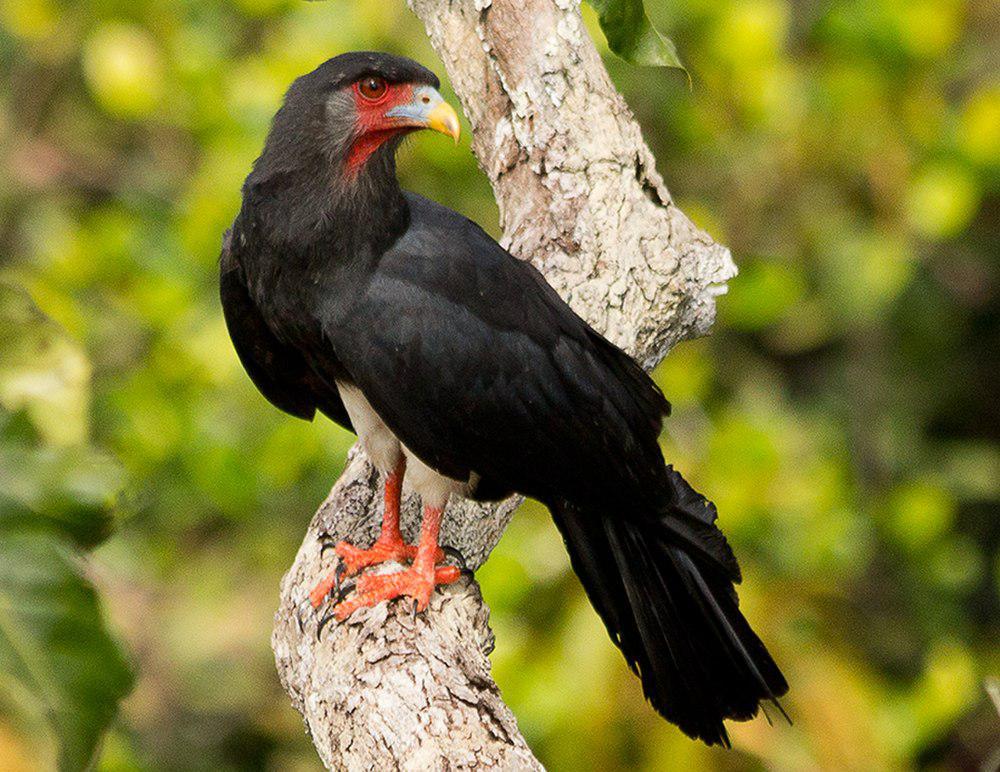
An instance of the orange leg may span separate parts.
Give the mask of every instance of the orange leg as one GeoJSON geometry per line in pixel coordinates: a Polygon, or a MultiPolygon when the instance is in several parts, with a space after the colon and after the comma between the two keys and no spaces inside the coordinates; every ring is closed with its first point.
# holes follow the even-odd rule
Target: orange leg
{"type": "Polygon", "coordinates": [[[334,607],[334,615],[340,620],[344,620],[358,608],[375,605],[384,600],[388,600],[404,595],[414,599],[418,610],[425,609],[435,586],[454,582],[460,577],[460,570],[454,566],[434,567],[444,556],[437,543],[443,508],[426,506],[424,512],[420,540],[412,566],[408,569],[397,573],[362,576],[358,581],[355,595],[334,607]]]}
{"type": "MultiPolygon", "coordinates": [[[[402,562],[414,559],[418,549],[405,543],[401,534],[399,521],[401,501],[402,483],[405,470],[405,461],[401,461],[398,467],[387,475],[384,492],[384,511],[381,534],[370,549],[362,549],[342,540],[333,549],[343,563],[345,568],[344,575],[350,576],[357,573],[366,567],[389,561],[402,562]]],[[[337,583],[337,570],[327,575],[311,592],[309,597],[314,608],[318,608],[337,583]]],[[[437,561],[444,560],[444,553],[439,550],[435,555],[437,561]]]]}

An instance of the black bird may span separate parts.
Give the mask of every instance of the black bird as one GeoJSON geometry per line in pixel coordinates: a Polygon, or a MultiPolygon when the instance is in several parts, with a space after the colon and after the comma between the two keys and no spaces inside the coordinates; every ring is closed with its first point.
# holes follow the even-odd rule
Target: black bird
{"type": "MultiPolygon", "coordinates": [[[[436,584],[455,581],[458,569],[443,565],[438,534],[442,511],[452,493],[484,501],[519,492],[547,504],[564,538],[575,573],[656,710],[692,737],[728,745],[723,719],[748,719],[787,691],[786,680],[738,608],[734,584],[741,580],[737,560],[716,524],[716,509],[664,461],[657,439],[670,405],[643,369],[574,313],[531,265],[514,258],[473,222],[442,206],[399,188],[394,153],[407,132],[429,127],[459,139],[458,117],[437,91],[438,79],[427,68],[399,56],[368,52],[339,55],[293,82],[243,189],[242,208],[226,235],[221,260],[221,299],[231,339],[250,377],[268,401],[294,416],[311,420],[317,410],[356,432],[371,462],[386,476],[382,534],[369,550],[341,542],[335,549],[350,573],[386,560],[413,561],[402,573],[360,576],[354,594],[334,608],[341,620],[360,607],[405,595],[424,608],[436,584]],[[405,545],[397,523],[403,473],[425,504],[419,545],[405,545]]],[[[329,577],[310,594],[315,607],[323,603],[334,582],[329,577]]]]}

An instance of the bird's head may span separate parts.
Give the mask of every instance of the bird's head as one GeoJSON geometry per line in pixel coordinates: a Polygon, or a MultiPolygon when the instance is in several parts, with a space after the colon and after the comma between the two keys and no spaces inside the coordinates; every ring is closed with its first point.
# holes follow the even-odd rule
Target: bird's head
{"type": "Polygon", "coordinates": [[[354,52],[334,57],[293,82],[275,118],[263,152],[255,167],[255,176],[268,177],[299,171],[325,176],[333,183],[349,184],[371,172],[381,175],[394,173],[393,156],[403,136],[419,129],[430,129],[449,135],[457,142],[460,131],[457,113],[438,93],[439,80],[431,71],[408,58],[377,52],[354,52]]]}

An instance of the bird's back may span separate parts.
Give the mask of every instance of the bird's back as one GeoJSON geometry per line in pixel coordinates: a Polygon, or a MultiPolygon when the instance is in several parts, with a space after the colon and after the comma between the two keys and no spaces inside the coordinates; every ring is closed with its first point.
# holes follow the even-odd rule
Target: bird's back
{"type": "Polygon", "coordinates": [[[568,490],[618,501],[624,496],[658,495],[664,465],[656,439],[669,405],[653,382],[631,358],[601,337],[567,305],[530,264],[515,259],[472,222],[445,207],[408,193],[409,227],[381,257],[347,315],[325,328],[338,355],[373,405],[406,445],[442,472],[461,478],[470,472],[503,480],[509,488],[543,499],[568,490]]]}

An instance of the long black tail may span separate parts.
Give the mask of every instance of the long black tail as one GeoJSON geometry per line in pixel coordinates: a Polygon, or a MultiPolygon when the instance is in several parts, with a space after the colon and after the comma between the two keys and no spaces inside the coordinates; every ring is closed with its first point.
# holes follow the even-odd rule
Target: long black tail
{"type": "Polygon", "coordinates": [[[787,682],[768,652],[739,610],[734,584],[741,580],[735,557],[721,532],[715,526],[715,506],[692,489],[678,473],[668,466],[670,490],[660,511],[649,514],[602,512],[565,503],[553,505],[552,514],[566,542],[572,564],[592,602],[632,669],[640,675],[645,695],[655,709],[689,735],[710,744],[730,745],[723,719],[746,720],[756,715],[761,701],[770,700],[780,709],[776,699],[787,691],[787,682]]]}

